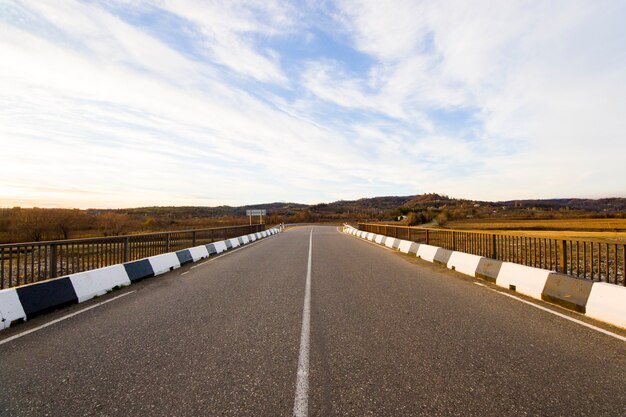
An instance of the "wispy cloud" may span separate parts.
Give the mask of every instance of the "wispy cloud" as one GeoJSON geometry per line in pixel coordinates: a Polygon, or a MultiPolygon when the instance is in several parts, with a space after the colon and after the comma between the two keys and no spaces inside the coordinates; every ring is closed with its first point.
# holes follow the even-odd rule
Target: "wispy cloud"
{"type": "Polygon", "coordinates": [[[140,1],[92,2],[61,0],[53,2],[5,2],[0,8],[0,178],[0,205],[120,207],[154,204],[237,204],[282,200],[314,202],[374,195],[438,191],[462,197],[493,199],[533,197],[625,195],[626,188],[620,178],[626,126],[626,30],[623,26],[626,7],[618,2],[471,2],[401,2],[392,7],[373,1],[325,3],[323,7],[297,2],[140,1]]]}

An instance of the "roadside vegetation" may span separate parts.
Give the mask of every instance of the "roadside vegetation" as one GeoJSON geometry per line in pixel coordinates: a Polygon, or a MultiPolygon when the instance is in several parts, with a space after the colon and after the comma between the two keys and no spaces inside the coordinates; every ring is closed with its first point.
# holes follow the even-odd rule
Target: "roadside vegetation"
{"type": "Polygon", "coordinates": [[[432,193],[412,196],[388,196],[310,205],[283,202],[236,207],[227,206],[211,207],[147,207],[115,210],[99,209],[78,210],[74,209],[12,208],[0,209],[0,243],[65,239],[205,228],[247,224],[246,209],[265,208],[269,214],[263,219],[266,224],[289,223],[303,223],[386,222],[401,225],[477,230],[527,233],[536,236],[552,236],[586,238],[598,237],[622,239],[626,234],[626,198],[526,200],[491,202],[458,199],[432,193]]]}

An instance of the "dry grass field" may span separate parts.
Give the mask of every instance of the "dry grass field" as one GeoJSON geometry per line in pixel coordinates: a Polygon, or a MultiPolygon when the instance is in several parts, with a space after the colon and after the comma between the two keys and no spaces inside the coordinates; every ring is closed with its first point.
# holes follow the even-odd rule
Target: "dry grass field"
{"type": "Polygon", "coordinates": [[[507,233],[524,236],[543,237],[557,239],[607,239],[613,241],[626,242],[626,219],[563,219],[529,220],[485,219],[468,219],[451,221],[446,224],[446,228],[471,231],[485,231],[507,233]]]}

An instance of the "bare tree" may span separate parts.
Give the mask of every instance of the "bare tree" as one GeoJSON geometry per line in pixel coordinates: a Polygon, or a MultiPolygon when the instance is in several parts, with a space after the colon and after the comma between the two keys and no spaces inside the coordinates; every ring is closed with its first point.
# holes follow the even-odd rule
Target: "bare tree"
{"type": "Polygon", "coordinates": [[[52,228],[48,217],[45,210],[40,208],[33,208],[31,209],[19,209],[13,222],[11,229],[12,234],[17,240],[30,241],[42,241],[49,235],[52,228]]]}
{"type": "Polygon", "coordinates": [[[128,215],[112,212],[107,212],[98,216],[98,221],[100,228],[103,232],[104,236],[118,236],[128,230],[131,223],[131,219],[128,215]]]}

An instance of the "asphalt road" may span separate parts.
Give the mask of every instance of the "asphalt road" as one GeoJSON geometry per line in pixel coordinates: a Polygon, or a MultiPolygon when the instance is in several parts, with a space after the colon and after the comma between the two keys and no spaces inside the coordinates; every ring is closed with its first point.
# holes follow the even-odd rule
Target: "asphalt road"
{"type": "Polygon", "coordinates": [[[350,415],[355,416],[464,415],[626,416],[626,343],[479,286],[476,280],[337,232],[334,227],[299,227],[223,255],[140,283],[98,299],[31,320],[1,333],[2,340],[88,307],[92,309],[0,345],[0,416],[127,416],[134,415],[201,416],[285,416],[292,415],[303,340],[308,341],[308,372],[300,372],[309,384],[297,390],[306,397],[310,416],[350,415]],[[311,253],[310,336],[303,338],[302,327],[309,249],[311,253]]]}

